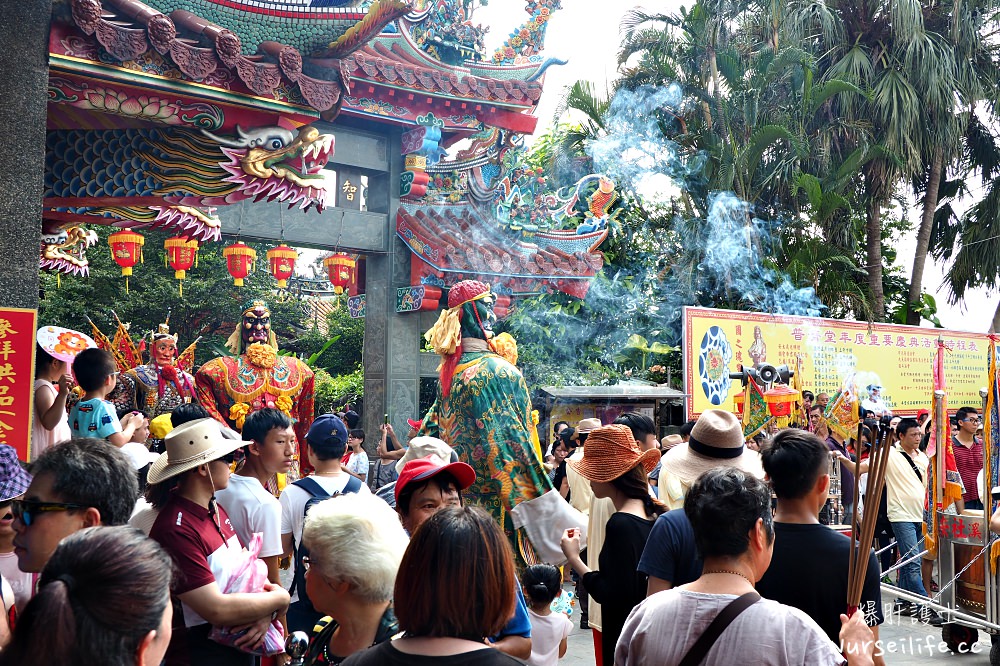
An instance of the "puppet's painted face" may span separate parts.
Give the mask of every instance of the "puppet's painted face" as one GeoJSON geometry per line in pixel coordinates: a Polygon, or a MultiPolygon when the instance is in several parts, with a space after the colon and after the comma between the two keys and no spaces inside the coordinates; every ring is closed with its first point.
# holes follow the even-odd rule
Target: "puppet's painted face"
{"type": "Polygon", "coordinates": [[[259,305],[244,312],[243,318],[242,339],[247,345],[255,343],[268,343],[271,326],[270,321],[271,312],[265,307],[259,305]]]}
{"type": "Polygon", "coordinates": [[[157,365],[161,366],[174,365],[177,353],[176,344],[172,337],[166,337],[157,339],[153,342],[152,349],[152,353],[153,359],[157,365]]]}
{"type": "Polygon", "coordinates": [[[490,295],[464,304],[461,322],[463,335],[469,337],[488,340],[494,337],[493,328],[497,320],[494,310],[495,297],[490,295]],[[479,314],[478,322],[474,313],[479,314]]]}

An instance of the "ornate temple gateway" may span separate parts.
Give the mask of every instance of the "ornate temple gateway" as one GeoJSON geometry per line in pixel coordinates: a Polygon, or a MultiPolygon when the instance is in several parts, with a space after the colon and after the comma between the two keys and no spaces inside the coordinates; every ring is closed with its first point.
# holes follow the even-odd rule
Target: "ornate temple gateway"
{"type": "Polygon", "coordinates": [[[386,412],[399,429],[418,412],[419,377],[435,375],[419,358],[420,340],[449,287],[464,278],[493,283],[500,315],[518,295],[557,290],[582,297],[604,258],[597,249],[607,235],[615,185],[595,175],[573,188],[558,191],[517,160],[521,136],[534,132],[546,68],[555,63],[541,55],[547,22],[560,0],[528,0],[525,20],[493,54],[484,53],[482,29],[461,0],[53,0],[50,34],[41,268],[83,278],[87,273],[86,250],[98,251],[91,228],[98,224],[136,231],[158,227],[195,246],[230,236],[365,255],[365,268],[354,310],[365,313],[366,428],[374,430],[386,412]],[[452,160],[446,150],[459,142],[452,160]]]}

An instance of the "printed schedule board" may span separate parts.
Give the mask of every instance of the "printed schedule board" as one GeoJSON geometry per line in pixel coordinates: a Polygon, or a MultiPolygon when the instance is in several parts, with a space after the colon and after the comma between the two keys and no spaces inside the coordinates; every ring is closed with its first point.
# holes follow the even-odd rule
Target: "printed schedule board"
{"type": "Polygon", "coordinates": [[[881,400],[897,415],[914,417],[919,409],[930,408],[933,386],[932,364],[939,336],[945,342],[945,375],[950,410],[965,406],[981,408],[980,388],[987,386],[988,335],[899,325],[743,312],[692,307],[684,307],[683,356],[688,418],[695,418],[708,408],[735,410],[733,396],[742,392],[741,380],[728,378],[740,368],[765,365],[796,367],[796,355],[802,355],[802,387],[815,393],[826,392],[832,396],[851,378],[862,401],[867,397],[866,386],[881,385],[881,400]]]}

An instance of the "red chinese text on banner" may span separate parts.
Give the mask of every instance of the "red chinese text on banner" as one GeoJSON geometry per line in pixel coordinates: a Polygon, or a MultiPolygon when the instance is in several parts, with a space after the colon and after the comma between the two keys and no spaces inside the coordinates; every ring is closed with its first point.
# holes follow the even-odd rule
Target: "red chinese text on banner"
{"type": "Polygon", "coordinates": [[[29,460],[29,444],[32,428],[33,402],[33,376],[36,344],[35,340],[37,312],[32,309],[0,308],[0,444],[7,444],[14,447],[20,460],[29,460]]]}

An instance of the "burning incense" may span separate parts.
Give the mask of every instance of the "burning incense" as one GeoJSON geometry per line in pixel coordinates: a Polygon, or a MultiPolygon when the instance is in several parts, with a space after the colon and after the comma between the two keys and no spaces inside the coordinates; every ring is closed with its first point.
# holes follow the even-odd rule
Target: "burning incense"
{"type": "MultiPolygon", "coordinates": [[[[867,502],[860,526],[857,525],[857,504],[855,504],[852,524],[854,543],[849,559],[848,592],[847,598],[848,614],[852,614],[859,607],[872,542],[880,504],[885,482],[885,476],[892,447],[895,442],[895,434],[884,423],[872,445],[868,460],[867,502]]],[[[857,502],[857,486],[855,486],[855,502],[857,502]]],[[[859,440],[862,426],[859,426],[859,440]]]]}

